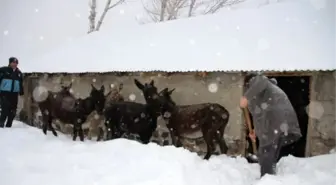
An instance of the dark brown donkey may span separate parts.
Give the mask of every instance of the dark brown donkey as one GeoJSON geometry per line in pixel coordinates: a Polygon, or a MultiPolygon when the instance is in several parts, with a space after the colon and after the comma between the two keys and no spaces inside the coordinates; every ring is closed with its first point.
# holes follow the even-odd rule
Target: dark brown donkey
{"type": "Polygon", "coordinates": [[[211,155],[215,151],[214,139],[219,144],[221,152],[225,154],[227,153],[228,148],[223,137],[225,129],[228,123],[229,119],[229,112],[222,106],[216,103],[204,103],[200,104],[188,105],[177,106],[175,102],[171,98],[171,94],[175,89],[168,91],[168,88],[165,88],[159,93],[160,97],[163,97],[163,103],[161,111],[162,117],[168,122],[166,123],[171,135],[173,143],[176,147],[181,146],[180,138],[197,139],[203,137],[206,143],[207,147],[207,152],[204,159],[209,159],[211,155]]]}
{"type": "Polygon", "coordinates": [[[44,134],[47,134],[47,130],[50,129],[55,137],[58,134],[52,126],[52,120],[57,119],[64,123],[69,123],[74,126],[73,133],[73,140],[76,140],[77,136],[79,135],[81,141],[84,141],[84,134],[82,129],[82,125],[85,121],[87,117],[92,111],[96,110],[100,114],[102,114],[104,107],[105,102],[104,89],[103,85],[100,90],[96,89],[92,84],[92,88],[89,97],[82,99],[77,99],[70,93],[70,89],[72,84],[67,87],[63,86],[61,92],[55,92],[47,91],[47,97],[44,101],[37,102],[41,112],[43,121],[42,128],[44,134]]]}

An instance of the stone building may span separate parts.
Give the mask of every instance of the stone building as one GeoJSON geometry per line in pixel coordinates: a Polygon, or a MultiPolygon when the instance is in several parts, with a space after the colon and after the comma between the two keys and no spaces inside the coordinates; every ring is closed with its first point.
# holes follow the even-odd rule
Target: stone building
{"type": "MultiPolygon", "coordinates": [[[[33,91],[35,87],[44,87],[49,90],[56,91],[60,90],[60,85],[72,82],[74,95],[81,98],[87,97],[91,87],[90,83],[98,87],[104,85],[107,89],[111,86],[123,83],[124,87],[121,94],[129,101],[144,103],[144,98],[133,82],[135,78],[143,82],[149,82],[152,78],[159,89],[168,88],[176,88],[172,96],[178,105],[184,105],[211,102],[221,104],[230,111],[230,118],[229,123],[225,131],[225,138],[230,148],[229,154],[244,154],[246,146],[245,133],[246,128],[244,118],[239,107],[239,99],[243,92],[243,82],[244,74],[236,72],[210,72],[205,74],[195,73],[177,73],[169,75],[169,74],[157,72],[154,73],[131,73],[118,76],[114,73],[74,75],[48,75],[26,76],[27,92],[25,97],[24,106],[26,112],[30,113],[29,117],[31,121],[36,112],[32,110],[33,105],[31,100],[34,100],[33,91]]],[[[301,146],[301,151],[302,155],[309,156],[326,153],[330,150],[335,147],[335,128],[336,124],[335,113],[335,71],[317,71],[315,72],[271,72],[266,74],[277,79],[279,85],[288,95],[297,111],[299,118],[301,127],[305,140],[301,146]]],[[[157,133],[154,134],[161,143],[169,137],[164,122],[160,119],[157,133]]],[[[191,141],[185,141],[187,145],[193,147],[193,150],[198,150],[191,141]]],[[[198,142],[199,149],[203,151],[206,148],[202,142],[198,142]]]]}
{"type": "MultiPolygon", "coordinates": [[[[229,145],[229,154],[244,154],[246,145],[244,120],[238,103],[243,91],[243,72],[250,71],[263,71],[269,76],[275,77],[292,101],[300,118],[300,124],[304,135],[299,153],[303,156],[311,156],[326,153],[335,146],[335,46],[334,39],[335,18],[333,10],[334,4],[328,4],[322,9],[316,11],[310,3],[299,2],[279,2],[278,5],[264,6],[257,9],[243,10],[236,10],[189,19],[177,20],[166,23],[142,25],[131,29],[116,28],[87,36],[72,43],[55,50],[40,58],[22,64],[23,71],[27,72],[25,80],[26,91],[24,109],[31,120],[33,111],[31,100],[32,92],[37,85],[53,91],[58,91],[61,83],[67,84],[72,80],[74,94],[78,97],[87,97],[91,82],[97,86],[124,83],[122,94],[131,101],[144,102],[144,98],[133,82],[134,77],[143,82],[154,79],[158,88],[176,88],[173,97],[177,104],[194,104],[206,102],[217,102],[229,110],[230,116],[229,124],[225,131],[225,138],[229,145]],[[202,74],[198,71],[207,71],[202,74]]],[[[157,136],[166,136],[164,123],[160,122],[157,136]]],[[[199,149],[204,150],[202,144],[198,143],[199,149]]],[[[191,148],[196,150],[191,141],[191,148]]],[[[335,3],[333,0],[326,3],[335,3]]]]}

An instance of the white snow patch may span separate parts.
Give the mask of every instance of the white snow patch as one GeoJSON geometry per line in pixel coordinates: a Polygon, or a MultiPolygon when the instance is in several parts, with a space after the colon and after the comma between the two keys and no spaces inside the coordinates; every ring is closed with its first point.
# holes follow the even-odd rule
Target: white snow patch
{"type": "Polygon", "coordinates": [[[335,62],[335,44],[330,40],[335,40],[335,35],[332,30],[335,26],[334,8],[335,0],[326,0],[324,8],[317,11],[308,0],[287,0],[278,3],[274,3],[256,8],[250,8],[219,12],[215,14],[177,20],[156,24],[137,25],[132,28],[115,27],[111,30],[102,29],[101,31],[87,35],[50,52],[43,56],[26,60],[30,62],[19,64],[24,72],[95,72],[118,71],[185,71],[198,70],[202,71],[263,70],[278,70],[282,71],[305,70],[331,70],[336,69],[335,62]],[[157,47],[148,47],[149,41],[156,43],[157,47]],[[215,53],[219,51],[222,51],[221,55],[226,57],[218,57],[215,53]],[[268,49],[258,53],[258,44],[260,49],[268,49]],[[214,30],[217,26],[222,29],[218,31],[214,30]],[[286,16],[294,21],[286,21],[286,16]],[[72,61],[82,61],[80,65],[72,61]],[[192,38],[192,42],[188,42],[187,38],[192,38]],[[93,44],[100,48],[92,48],[93,44]],[[48,65],[40,65],[47,61],[48,65]],[[92,61],[100,61],[98,65],[92,61]],[[312,22],[318,20],[318,25],[312,22]],[[109,40],[114,42],[105,42],[109,40]]]}
{"type": "Polygon", "coordinates": [[[239,157],[235,158],[230,158],[224,155],[211,157],[209,161],[203,160],[194,153],[191,153],[185,149],[171,146],[162,147],[155,144],[143,145],[137,142],[123,139],[117,139],[112,141],[102,142],[87,141],[83,142],[73,142],[70,137],[59,134],[59,137],[55,137],[51,134],[45,136],[41,130],[25,125],[20,122],[14,122],[13,127],[9,129],[0,129],[0,139],[1,157],[0,174],[1,184],[8,185],[38,185],[47,183],[51,185],[71,185],[75,184],[86,185],[184,185],[202,185],[206,184],[217,185],[229,184],[234,185],[268,185],[272,184],[279,185],[333,185],[335,181],[335,154],[331,154],[302,159],[290,156],[282,159],[278,164],[278,175],[274,176],[267,175],[258,181],[259,169],[258,164],[248,164],[245,159],[239,157]]]}

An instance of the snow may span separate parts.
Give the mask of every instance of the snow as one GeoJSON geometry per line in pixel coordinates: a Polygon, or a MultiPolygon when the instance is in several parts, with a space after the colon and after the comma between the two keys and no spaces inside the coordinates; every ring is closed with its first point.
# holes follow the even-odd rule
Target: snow
{"type": "Polygon", "coordinates": [[[229,158],[224,155],[212,157],[209,161],[203,160],[195,154],[183,149],[170,146],[161,147],[155,144],[142,145],[134,141],[121,139],[105,142],[95,142],[91,141],[79,142],[73,142],[70,137],[62,135],[55,137],[51,134],[45,136],[42,131],[15,121],[12,128],[0,129],[0,143],[1,153],[0,177],[2,185],[37,185],[41,184],[58,185],[156,185],[191,185],[202,185],[206,184],[219,185],[227,184],[236,185],[267,185],[271,184],[280,185],[334,185],[336,169],[335,167],[336,153],[309,158],[301,159],[290,156],[282,159],[278,164],[278,176],[267,175],[258,181],[259,171],[257,164],[248,164],[244,158],[229,158]]]}
{"type": "MultiPolygon", "coordinates": [[[[88,21],[89,11],[88,0],[29,0],[29,2],[25,0],[1,0],[0,13],[1,11],[0,28],[0,32],[5,34],[0,36],[0,61],[6,64],[10,56],[14,56],[18,58],[21,64],[25,63],[29,65],[31,59],[39,56],[57,47],[87,35],[88,27],[88,21]],[[40,36],[43,36],[44,40],[40,40],[40,36]]],[[[133,25],[139,24],[135,17],[144,11],[142,5],[141,1],[135,0],[126,0],[126,3],[120,5],[109,11],[104,20],[101,30],[105,30],[114,29],[114,27],[123,27],[126,29],[131,29],[133,25]],[[124,14],[120,14],[120,11],[124,11],[124,14]]],[[[106,0],[99,0],[97,10],[97,20],[105,7],[106,0]]]]}
{"type": "Polygon", "coordinates": [[[332,70],[336,69],[334,52],[335,48],[335,0],[325,0],[325,6],[321,8],[321,4],[317,7],[309,0],[299,0],[295,1],[285,1],[255,8],[245,8],[222,12],[212,15],[201,16],[156,24],[150,24],[135,26],[131,29],[120,27],[107,31],[103,30],[72,42],[42,56],[31,60],[27,63],[19,64],[24,72],[98,72],[121,71],[151,71],[155,70],[170,71],[192,71],[196,70],[207,71],[275,70],[280,71],[307,70],[332,70]]]}

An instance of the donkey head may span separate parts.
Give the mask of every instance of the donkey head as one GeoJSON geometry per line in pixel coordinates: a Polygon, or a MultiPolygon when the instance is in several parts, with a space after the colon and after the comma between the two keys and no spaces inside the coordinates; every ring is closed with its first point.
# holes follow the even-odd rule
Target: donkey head
{"type": "Polygon", "coordinates": [[[91,83],[91,85],[92,88],[90,93],[91,103],[94,105],[94,109],[99,113],[97,114],[102,114],[104,109],[105,103],[105,94],[104,96],[105,88],[103,84],[100,89],[95,88],[91,83]]]}
{"type": "Polygon", "coordinates": [[[175,88],[171,90],[168,90],[168,88],[166,88],[159,92],[159,96],[160,96],[163,102],[161,106],[161,113],[162,117],[166,120],[169,119],[170,115],[173,111],[173,110],[176,106],[176,103],[172,100],[171,95],[175,89],[175,88]]]}
{"type": "Polygon", "coordinates": [[[148,83],[143,84],[136,79],[134,81],[136,86],[143,92],[144,97],[147,104],[148,105],[155,109],[155,110],[159,110],[161,105],[162,105],[162,101],[157,91],[157,87],[154,86],[154,82],[152,79],[151,82],[147,84],[148,83]]]}

